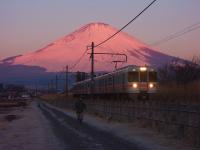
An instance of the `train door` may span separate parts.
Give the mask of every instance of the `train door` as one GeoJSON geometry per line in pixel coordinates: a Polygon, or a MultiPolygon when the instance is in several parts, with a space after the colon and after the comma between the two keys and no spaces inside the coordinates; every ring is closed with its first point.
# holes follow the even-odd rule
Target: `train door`
{"type": "Polygon", "coordinates": [[[123,72],[121,75],[122,82],[121,80],[122,86],[122,93],[125,93],[125,74],[123,72]]]}
{"type": "Polygon", "coordinates": [[[115,93],[115,76],[113,74],[112,79],[112,84],[113,82],[112,86],[112,90],[113,92],[111,93],[115,93]]]}
{"type": "Polygon", "coordinates": [[[139,75],[139,79],[140,83],[139,88],[141,92],[147,92],[148,88],[148,72],[146,67],[140,67],[139,75]]]}

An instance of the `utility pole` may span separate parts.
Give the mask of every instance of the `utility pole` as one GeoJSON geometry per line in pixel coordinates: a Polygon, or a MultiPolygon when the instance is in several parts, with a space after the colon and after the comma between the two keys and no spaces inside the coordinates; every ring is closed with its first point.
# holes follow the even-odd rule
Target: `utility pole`
{"type": "Polygon", "coordinates": [[[91,96],[93,100],[93,96],[94,92],[93,94],[94,90],[94,42],[92,42],[91,49],[91,96]]]}
{"type": "Polygon", "coordinates": [[[117,70],[117,67],[118,63],[122,63],[127,62],[127,60],[125,61],[115,60],[117,61],[113,61],[111,62],[115,63],[115,70],[117,70]]]}
{"type": "Polygon", "coordinates": [[[35,96],[37,96],[38,91],[37,82],[36,80],[35,85],[35,96]]]}
{"type": "Polygon", "coordinates": [[[54,91],[54,87],[53,78],[51,81],[51,92],[53,92],[54,91]]]}
{"type": "Polygon", "coordinates": [[[56,73],[56,84],[55,82],[56,86],[56,92],[57,94],[58,86],[58,77],[56,73]]]}
{"type": "Polygon", "coordinates": [[[50,92],[50,83],[48,81],[47,90],[48,95],[50,92]]]}
{"type": "Polygon", "coordinates": [[[66,92],[66,96],[68,96],[68,64],[66,67],[66,77],[65,82],[66,80],[65,84],[66,84],[65,86],[66,90],[65,88],[66,92]]]}
{"type": "MultiPolygon", "coordinates": [[[[94,55],[105,55],[118,56],[124,56],[125,58],[125,60],[116,60],[111,62],[115,63],[115,69],[117,69],[117,63],[121,63],[119,62],[124,63],[126,63],[128,58],[126,54],[120,53],[95,53],[93,52],[93,57],[94,59],[94,55]]],[[[87,53],[91,55],[92,55],[92,53],[87,53]]]]}

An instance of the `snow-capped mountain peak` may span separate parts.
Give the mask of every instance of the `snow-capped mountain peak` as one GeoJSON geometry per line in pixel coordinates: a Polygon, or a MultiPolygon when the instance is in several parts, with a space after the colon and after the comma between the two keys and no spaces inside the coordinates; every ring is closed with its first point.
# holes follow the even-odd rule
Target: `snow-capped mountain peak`
{"type": "MultiPolygon", "coordinates": [[[[76,30],[68,35],[61,38],[43,48],[31,53],[29,53],[8,59],[3,60],[2,63],[21,64],[31,66],[38,66],[46,68],[49,71],[58,71],[62,69],[66,65],[72,66],[83,53],[88,45],[90,45],[93,41],[96,45],[101,42],[107,38],[115,33],[117,29],[107,24],[103,23],[90,23],[76,30]]],[[[174,57],[158,52],[150,48],[145,44],[132,36],[131,36],[124,32],[120,32],[120,33],[109,41],[99,47],[95,48],[95,52],[125,53],[128,57],[128,62],[118,65],[123,66],[132,64],[137,65],[160,65],[170,61],[175,58],[174,57]]],[[[118,59],[124,59],[118,57],[102,55],[95,55],[95,71],[104,71],[113,70],[114,65],[111,61],[118,59]]],[[[86,54],[80,62],[73,71],[90,71],[89,55],[86,54]]]]}

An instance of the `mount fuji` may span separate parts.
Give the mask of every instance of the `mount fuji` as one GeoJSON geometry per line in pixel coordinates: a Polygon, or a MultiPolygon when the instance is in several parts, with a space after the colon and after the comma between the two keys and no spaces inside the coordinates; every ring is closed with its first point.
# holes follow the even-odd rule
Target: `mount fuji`
{"type": "MultiPolygon", "coordinates": [[[[43,68],[45,68],[47,72],[53,72],[60,71],[64,66],[69,65],[71,68],[73,65],[80,57],[86,49],[87,46],[93,42],[97,44],[101,42],[119,30],[109,25],[104,23],[91,23],[84,26],[68,35],[53,42],[43,48],[33,52],[17,56],[8,58],[1,61],[0,60],[0,64],[18,65],[31,66],[37,66],[43,68]]],[[[142,65],[159,66],[166,63],[172,61],[175,57],[159,52],[151,48],[146,44],[140,41],[134,37],[123,32],[121,32],[110,40],[105,43],[94,49],[95,52],[116,53],[122,53],[127,55],[128,57],[127,63],[119,63],[118,65],[121,67],[128,65],[142,65]]],[[[95,55],[95,71],[109,71],[113,70],[114,66],[113,61],[125,59],[119,56],[105,55],[95,55]]],[[[80,62],[74,67],[72,71],[84,71],[86,72],[90,70],[90,54],[89,56],[90,51],[88,51],[82,58],[80,62]]]]}

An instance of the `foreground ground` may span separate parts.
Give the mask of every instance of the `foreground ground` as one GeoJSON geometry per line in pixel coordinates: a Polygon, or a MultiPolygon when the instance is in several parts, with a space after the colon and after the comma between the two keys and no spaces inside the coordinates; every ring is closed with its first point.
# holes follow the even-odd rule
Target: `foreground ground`
{"type": "Polygon", "coordinates": [[[141,150],[145,149],[158,150],[166,150],[181,149],[194,150],[190,147],[183,146],[175,141],[167,139],[162,136],[155,135],[153,132],[146,131],[143,129],[135,128],[130,124],[119,124],[108,122],[90,115],[86,115],[85,122],[80,125],[75,118],[74,112],[67,110],[62,110],[54,107],[48,104],[34,101],[30,105],[25,108],[13,108],[1,109],[0,114],[0,134],[1,138],[0,145],[0,150],[69,150],[129,150],[141,150]],[[9,114],[15,114],[16,118],[11,121],[5,120],[5,116],[9,114]]]}
{"type": "Polygon", "coordinates": [[[64,150],[62,146],[61,147],[62,144],[54,134],[52,130],[49,122],[42,114],[42,113],[37,106],[38,105],[34,102],[28,106],[24,108],[24,107],[2,108],[0,108],[0,139],[1,137],[0,144],[0,150],[64,150]],[[8,120],[4,118],[9,115],[15,115],[16,117],[17,118],[13,117],[13,121],[12,119],[8,120]]]}
{"type": "Polygon", "coordinates": [[[1,111],[1,117],[0,136],[1,134],[0,149],[3,150],[65,150],[95,150],[93,149],[102,150],[113,150],[111,149],[119,150],[123,149],[130,150],[137,150],[136,146],[131,143],[121,139],[107,132],[99,130],[86,124],[80,125],[75,119],[65,115],[61,112],[54,109],[48,108],[44,105],[36,102],[32,102],[27,108],[8,108],[1,111]],[[16,115],[15,119],[11,121],[5,120],[6,115],[16,115]]]}
{"type": "Polygon", "coordinates": [[[138,150],[137,146],[136,145],[125,140],[117,137],[108,132],[100,130],[95,127],[85,123],[81,124],[78,123],[77,120],[69,116],[68,116],[64,113],[50,107],[45,106],[47,105],[40,104],[39,108],[40,107],[46,117],[51,121],[52,125],[52,126],[55,130],[55,134],[63,141],[67,141],[66,144],[66,148],[72,150],[102,150],[120,150],[124,149],[129,150],[138,150]]]}

